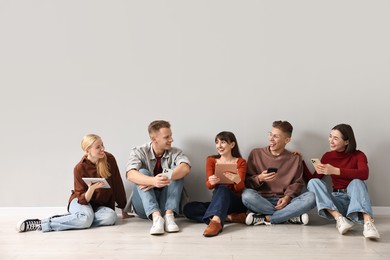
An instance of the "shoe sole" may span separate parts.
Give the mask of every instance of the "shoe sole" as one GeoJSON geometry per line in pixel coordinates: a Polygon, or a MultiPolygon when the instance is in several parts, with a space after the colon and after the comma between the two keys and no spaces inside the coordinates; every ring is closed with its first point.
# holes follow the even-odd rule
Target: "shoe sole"
{"type": "Polygon", "coordinates": [[[207,234],[203,234],[204,237],[213,237],[219,235],[221,233],[222,233],[223,230],[221,229],[217,234],[211,235],[207,234]]]}
{"type": "Polygon", "coordinates": [[[150,232],[150,235],[161,235],[165,233],[163,232],[152,232],[154,233],[150,232]]]}
{"type": "Polygon", "coordinates": [[[170,233],[175,233],[179,232],[179,228],[178,230],[165,230],[165,232],[170,233]]]}
{"type": "Polygon", "coordinates": [[[364,235],[364,237],[368,239],[375,240],[380,239],[380,235],[379,237],[377,236],[368,236],[364,235]]]}
{"type": "Polygon", "coordinates": [[[380,236],[374,235],[370,235],[372,236],[367,235],[363,232],[364,237],[368,239],[374,239],[372,240],[380,239],[380,236]]]}
{"type": "Polygon", "coordinates": [[[254,215],[253,213],[249,213],[246,218],[245,220],[245,224],[249,226],[253,225],[253,215],[254,215]]]}
{"type": "Polygon", "coordinates": [[[308,224],[310,219],[308,214],[306,213],[302,215],[301,219],[302,221],[302,225],[307,225],[308,224]]]}
{"type": "Polygon", "coordinates": [[[348,231],[352,229],[353,225],[349,227],[340,232],[341,231],[339,231],[341,235],[343,235],[347,233],[348,231]]]}

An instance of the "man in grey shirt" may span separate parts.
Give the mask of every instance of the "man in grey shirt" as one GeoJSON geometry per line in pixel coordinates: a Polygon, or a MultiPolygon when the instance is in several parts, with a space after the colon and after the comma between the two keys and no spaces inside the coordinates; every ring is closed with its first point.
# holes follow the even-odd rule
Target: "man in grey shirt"
{"type": "Polygon", "coordinates": [[[150,123],[148,129],[151,141],[143,145],[133,148],[130,153],[130,157],[126,169],[127,179],[134,183],[133,190],[133,195],[131,201],[136,214],[142,218],[153,219],[153,224],[149,234],[155,235],[162,234],[165,232],[178,232],[179,228],[173,219],[175,215],[179,214],[180,200],[184,182],[184,177],[189,174],[191,165],[187,156],[179,149],[171,146],[173,141],[170,123],[163,120],[157,120],[150,123]]]}

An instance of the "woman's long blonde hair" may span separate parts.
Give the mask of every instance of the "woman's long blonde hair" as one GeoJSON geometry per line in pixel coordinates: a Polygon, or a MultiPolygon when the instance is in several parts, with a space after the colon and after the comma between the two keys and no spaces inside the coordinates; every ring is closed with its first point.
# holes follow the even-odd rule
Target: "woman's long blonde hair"
{"type": "MultiPolygon", "coordinates": [[[[98,162],[96,164],[97,171],[100,176],[106,179],[110,177],[111,175],[110,170],[109,172],[109,167],[106,156],[104,156],[104,158],[98,160],[98,162]]],[[[101,140],[101,139],[98,135],[94,134],[88,134],[84,136],[81,142],[81,147],[85,154],[87,154],[87,152],[96,140],[101,140]]]]}

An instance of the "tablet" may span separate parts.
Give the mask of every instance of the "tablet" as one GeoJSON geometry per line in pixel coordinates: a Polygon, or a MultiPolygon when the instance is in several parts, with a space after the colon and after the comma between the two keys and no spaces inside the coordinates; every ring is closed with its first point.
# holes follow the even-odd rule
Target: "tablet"
{"type": "Polygon", "coordinates": [[[217,163],[215,166],[215,175],[220,178],[220,183],[229,184],[233,184],[234,182],[227,178],[223,173],[226,172],[230,172],[236,174],[238,174],[237,168],[237,164],[231,164],[217,163]]]}
{"type": "Polygon", "coordinates": [[[82,178],[84,182],[88,185],[89,183],[104,182],[104,186],[100,187],[103,188],[110,188],[110,186],[106,179],[104,178],[82,178]]]}

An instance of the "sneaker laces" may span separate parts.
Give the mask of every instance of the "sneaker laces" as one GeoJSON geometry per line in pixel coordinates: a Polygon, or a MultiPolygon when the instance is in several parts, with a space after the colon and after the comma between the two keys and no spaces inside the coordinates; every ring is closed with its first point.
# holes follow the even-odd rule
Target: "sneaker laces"
{"type": "Polygon", "coordinates": [[[160,216],[158,217],[153,218],[153,225],[152,226],[154,227],[158,225],[159,225],[159,223],[160,221],[164,221],[164,219],[160,216]],[[162,220],[159,219],[161,218],[162,220]]]}
{"type": "Polygon", "coordinates": [[[377,232],[377,231],[373,223],[374,221],[372,220],[370,221],[369,221],[365,223],[367,230],[368,231],[373,231],[377,232]]]}
{"type": "Polygon", "coordinates": [[[301,224],[304,222],[301,220],[301,216],[297,216],[299,217],[293,217],[288,220],[288,223],[295,224],[301,224]]]}
{"type": "Polygon", "coordinates": [[[253,215],[253,220],[252,222],[254,226],[259,225],[265,224],[266,225],[271,225],[271,223],[266,221],[264,215],[255,215],[257,214],[253,215]]]}
{"type": "Polygon", "coordinates": [[[337,226],[338,229],[342,224],[344,221],[344,220],[343,216],[340,216],[336,218],[337,226]]]}
{"type": "Polygon", "coordinates": [[[167,225],[176,225],[175,220],[174,222],[174,217],[173,215],[169,215],[167,214],[165,218],[165,221],[167,225]]]}
{"type": "Polygon", "coordinates": [[[31,231],[40,230],[42,229],[41,225],[41,221],[39,220],[27,220],[25,223],[25,231],[31,231]]]}

